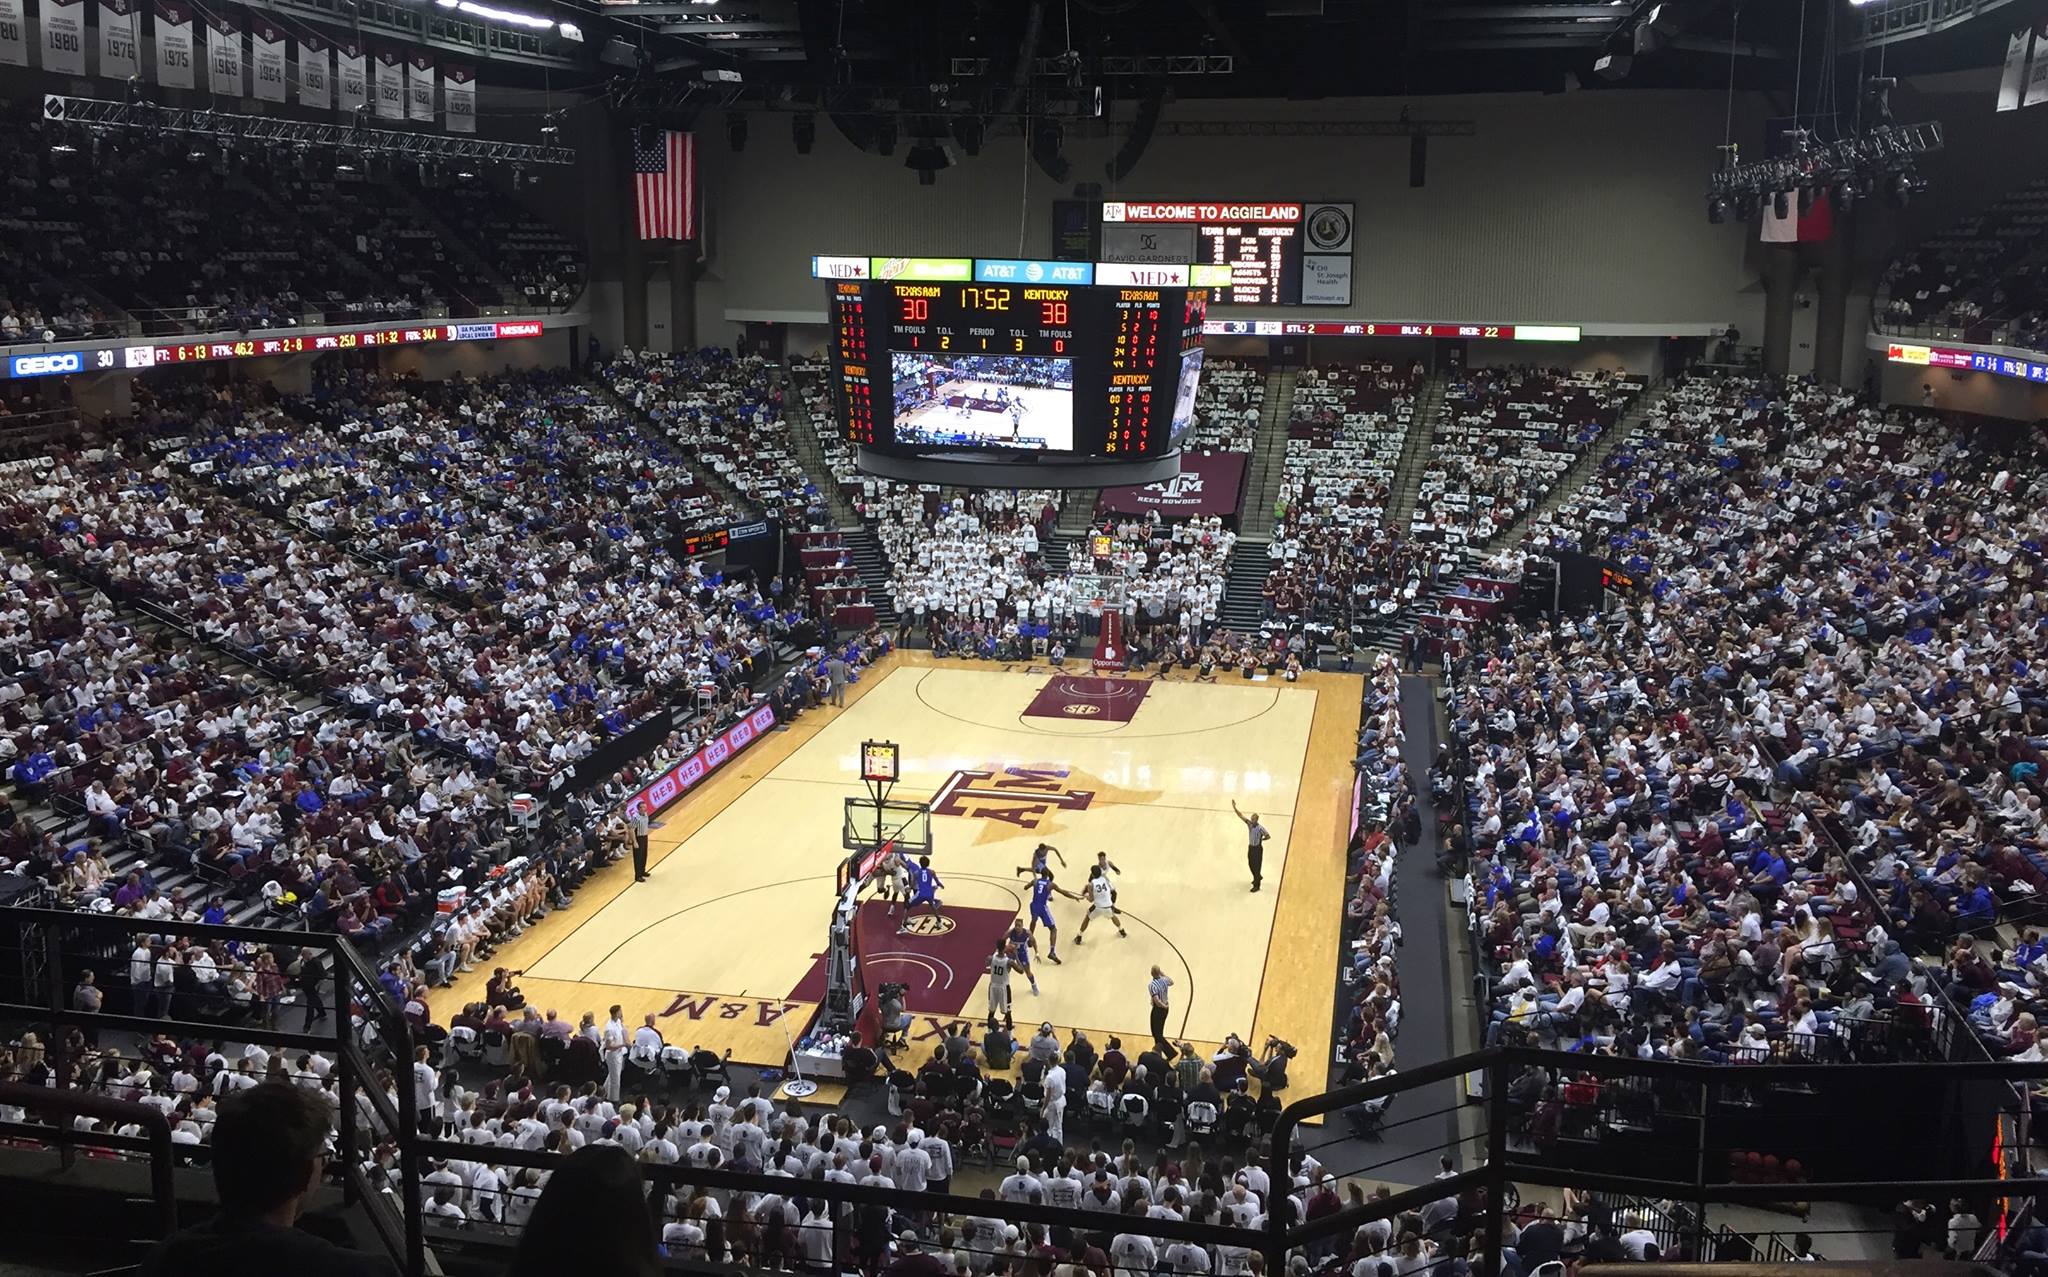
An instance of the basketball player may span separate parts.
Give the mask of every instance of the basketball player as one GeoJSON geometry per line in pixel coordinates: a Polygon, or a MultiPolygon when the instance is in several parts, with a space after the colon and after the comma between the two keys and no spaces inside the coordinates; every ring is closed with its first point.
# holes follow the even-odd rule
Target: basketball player
{"type": "Polygon", "coordinates": [[[1031,966],[1031,952],[1035,945],[1035,938],[1025,927],[1024,920],[1020,918],[1013,921],[1013,925],[1005,939],[1012,969],[1024,974],[1029,982],[1032,994],[1037,997],[1039,992],[1031,966]]]}
{"type": "Polygon", "coordinates": [[[1036,876],[1048,870],[1048,856],[1058,859],[1063,869],[1067,864],[1062,853],[1056,848],[1041,842],[1033,849],[1031,866],[1017,868],[1016,873],[1021,876],[1026,875],[1036,876]]]}
{"type": "Polygon", "coordinates": [[[1009,408],[1009,414],[1011,422],[1011,438],[1014,440],[1020,437],[1023,412],[1023,407],[1021,403],[1012,403],[1009,408]]]}
{"type": "Polygon", "coordinates": [[[1127,937],[1116,902],[1115,889],[1101,863],[1097,863],[1091,872],[1087,887],[1090,897],[1090,907],[1074,939],[1075,944],[1081,944],[1089,925],[1097,915],[1107,914],[1111,917],[1120,937],[1127,937]]]}
{"type": "Polygon", "coordinates": [[[902,852],[891,851],[876,871],[878,896],[893,907],[909,900],[911,880],[909,864],[902,852]]]}
{"type": "Polygon", "coordinates": [[[988,996],[988,1018],[991,1023],[1000,1021],[1006,1029],[1013,1029],[1009,980],[1012,963],[1008,949],[1000,943],[988,959],[987,968],[989,977],[988,996]]]}
{"type": "Polygon", "coordinates": [[[1054,893],[1077,901],[1084,898],[1078,894],[1058,887],[1049,868],[1041,867],[1031,885],[1030,930],[1034,936],[1038,925],[1043,924],[1048,930],[1048,959],[1056,964],[1062,963],[1056,952],[1058,929],[1051,912],[1050,901],[1054,893]]]}
{"type": "Polygon", "coordinates": [[[929,855],[920,857],[918,864],[911,874],[913,885],[912,892],[904,908],[903,924],[899,931],[908,929],[911,912],[921,905],[929,907],[932,918],[941,917],[940,903],[935,892],[945,885],[930,867],[929,855]]]}

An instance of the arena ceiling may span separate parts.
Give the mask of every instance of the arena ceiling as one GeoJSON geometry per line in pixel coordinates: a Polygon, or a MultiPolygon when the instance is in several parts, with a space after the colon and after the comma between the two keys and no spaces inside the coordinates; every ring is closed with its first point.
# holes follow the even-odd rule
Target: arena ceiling
{"type": "Polygon", "coordinates": [[[1882,44],[1890,69],[1907,74],[1993,65],[2009,30],[2037,16],[2045,0],[1732,0],[647,0],[617,4],[584,0],[612,36],[615,67],[631,48],[642,76],[718,85],[727,97],[761,99],[912,86],[963,101],[1025,83],[1048,88],[1101,86],[1111,99],[1142,97],[1160,85],[1174,98],[1317,98],[1600,88],[1726,88],[1731,70],[1744,88],[1788,88],[1802,49],[1809,74],[1824,48],[1873,65],[1882,44]],[[1625,75],[1614,62],[1596,71],[1600,57],[1627,58],[1625,75]]]}

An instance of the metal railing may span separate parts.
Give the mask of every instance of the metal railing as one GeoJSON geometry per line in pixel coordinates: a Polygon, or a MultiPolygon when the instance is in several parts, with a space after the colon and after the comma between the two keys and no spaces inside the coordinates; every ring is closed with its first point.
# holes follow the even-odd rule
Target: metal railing
{"type": "MultiPolygon", "coordinates": [[[[1850,1069],[1811,1064],[1767,1064],[1738,1068],[1498,1047],[1418,1067],[1296,1102],[1279,1113],[1269,1133],[1267,1170],[1275,1189],[1265,1222],[1254,1229],[860,1185],[647,1162],[642,1176],[664,1194],[687,1186],[814,1198],[839,1209],[986,1217],[1093,1236],[1132,1230],[1164,1241],[1255,1249],[1280,1273],[1291,1250],[1326,1246],[1365,1223],[1469,1193],[1479,1202],[1470,1224],[1483,1235],[1480,1277],[1500,1273],[1501,1226],[1519,1186],[1571,1188],[1604,1195],[1656,1199],[1665,1218],[1684,1221],[1692,1233],[1680,1247],[1701,1255],[1710,1236],[1709,1204],[1820,1200],[1890,1202],[1910,1195],[2011,1203],[2048,1195],[2048,1180],[1992,1163],[1994,1149],[2017,1153],[1991,1129],[2014,1118],[2028,1088],[2048,1080],[2048,1062],[1874,1064],[1850,1069]],[[1470,1115],[1485,1129],[1457,1142],[1485,1150],[1449,1175],[1307,1220],[1285,1205],[1304,1147],[1303,1122],[1467,1077],[1481,1081],[1470,1115]],[[1530,1080],[1562,1089],[1571,1120],[1550,1132],[1532,1110],[1530,1080]],[[1743,1177],[1744,1149],[1767,1149],[1788,1178],[1764,1181],[1743,1177]]],[[[429,1219],[422,1200],[422,1174],[430,1159],[470,1160],[475,1149],[420,1133],[414,1093],[403,1072],[387,1096],[380,1071],[411,1058],[417,1038],[358,951],[338,935],[292,936],[291,941],[317,952],[334,1015],[332,1031],[311,1033],[153,1016],[140,1003],[118,1013],[73,1010],[66,997],[82,964],[123,972],[137,930],[231,945],[274,945],[275,932],[29,909],[4,909],[0,923],[37,962],[0,969],[0,1022],[55,1025],[48,1059],[59,1087],[36,1092],[30,1107],[49,1112],[96,1112],[119,1102],[61,1086],[73,1073],[64,1029],[117,1030],[236,1040],[332,1055],[338,1089],[336,1169],[348,1203],[362,1207],[386,1250],[409,1276],[428,1272],[429,1219]],[[397,1153],[396,1186],[374,1172],[359,1127],[397,1153]]],[[[65,1140],[147,1153],[169,1173],[168,1134],[124,1106],[119,1116],[144,1123],[146,1141],[32,1126],[6,1130],[57,1147],[65,1140]]],[[[489,1157],[509,1167],[546,1169],[560,1164],[552,1152],[494,1147],[489,1157]]]]}
{"type": "MultiPolygon", "coordinates": [[[[401,1144],[403,1175],[399,1218],[377,1207],[384,1197],[369,1186],[356,1136],[360,1125],[378,1126],[401,1135],[418,1130],[415,1097],[410,1085],[395,1086],[396,1107],[381,1087],[362,1085],[378,1074],[365,1052],[366,1040],[402,1047],[410,1041],[410,1028],[371,965],[343,936],[326,933],[289,933],[250,927],[182,923],[43,909],[0,909],[0,923],[19,936],[20,973],[0,968],[0,1021],[37,1022],[55,1026],[45,1053],[56,1082],[52,1094],[85,1096],[64,1086],[74,1070],[66,1029],[130,1031],[139,1034],[218,1038],[221,1024],[144,1014],[77,1011],[68,1000],[79,971],[85,967],[126,972],[136,934],[182,937],[231,945],[272,946],[284,943],[317,952],[326,974],[325,998],[334,1022],[331,1033],[313,1034],[247,1025],[234,1028],[236,1039],[268,1046],[332,1054],[338,1082],[337,1153],[335,1160],[347,1204],[361,1203],[390,1254],[413,1276],[426,1272],[418,1152],[401,1144]],[[357,1030],[357,1017],[370,1033],[367,1039],[357,1030]]],[[[137,999],[129,1012],[149,1009],[137,999]]]]}

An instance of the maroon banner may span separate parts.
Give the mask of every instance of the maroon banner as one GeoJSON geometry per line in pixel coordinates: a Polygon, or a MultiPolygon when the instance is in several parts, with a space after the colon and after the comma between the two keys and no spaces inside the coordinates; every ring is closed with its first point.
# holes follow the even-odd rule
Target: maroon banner
{"type": "Polygon", "coordinates": [[[1172,479],[1145,485],[1102,489],[1100,496],[1101,507],[1114,512],[1141,514],[1157,511],[1164,516],[1201,516],[1234,514],[1238,508],[1248,454],[1228,452],[1181,455],[1181,473],[1172,479]]]}

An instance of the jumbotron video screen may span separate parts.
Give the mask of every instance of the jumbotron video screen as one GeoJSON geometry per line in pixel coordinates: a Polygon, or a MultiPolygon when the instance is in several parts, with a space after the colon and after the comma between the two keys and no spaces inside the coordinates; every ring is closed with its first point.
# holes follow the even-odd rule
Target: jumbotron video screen
{"type": "Polygon", "coordinates": [[[1068,461],[1160,458],[1175,452],[1189,426],[1200,373],[1204,296],[1184,286],[1047,285],[860,280],[832,282],[835,357],[845,438],[864,449],[905,457],[980,455],[1068,461]]]}

